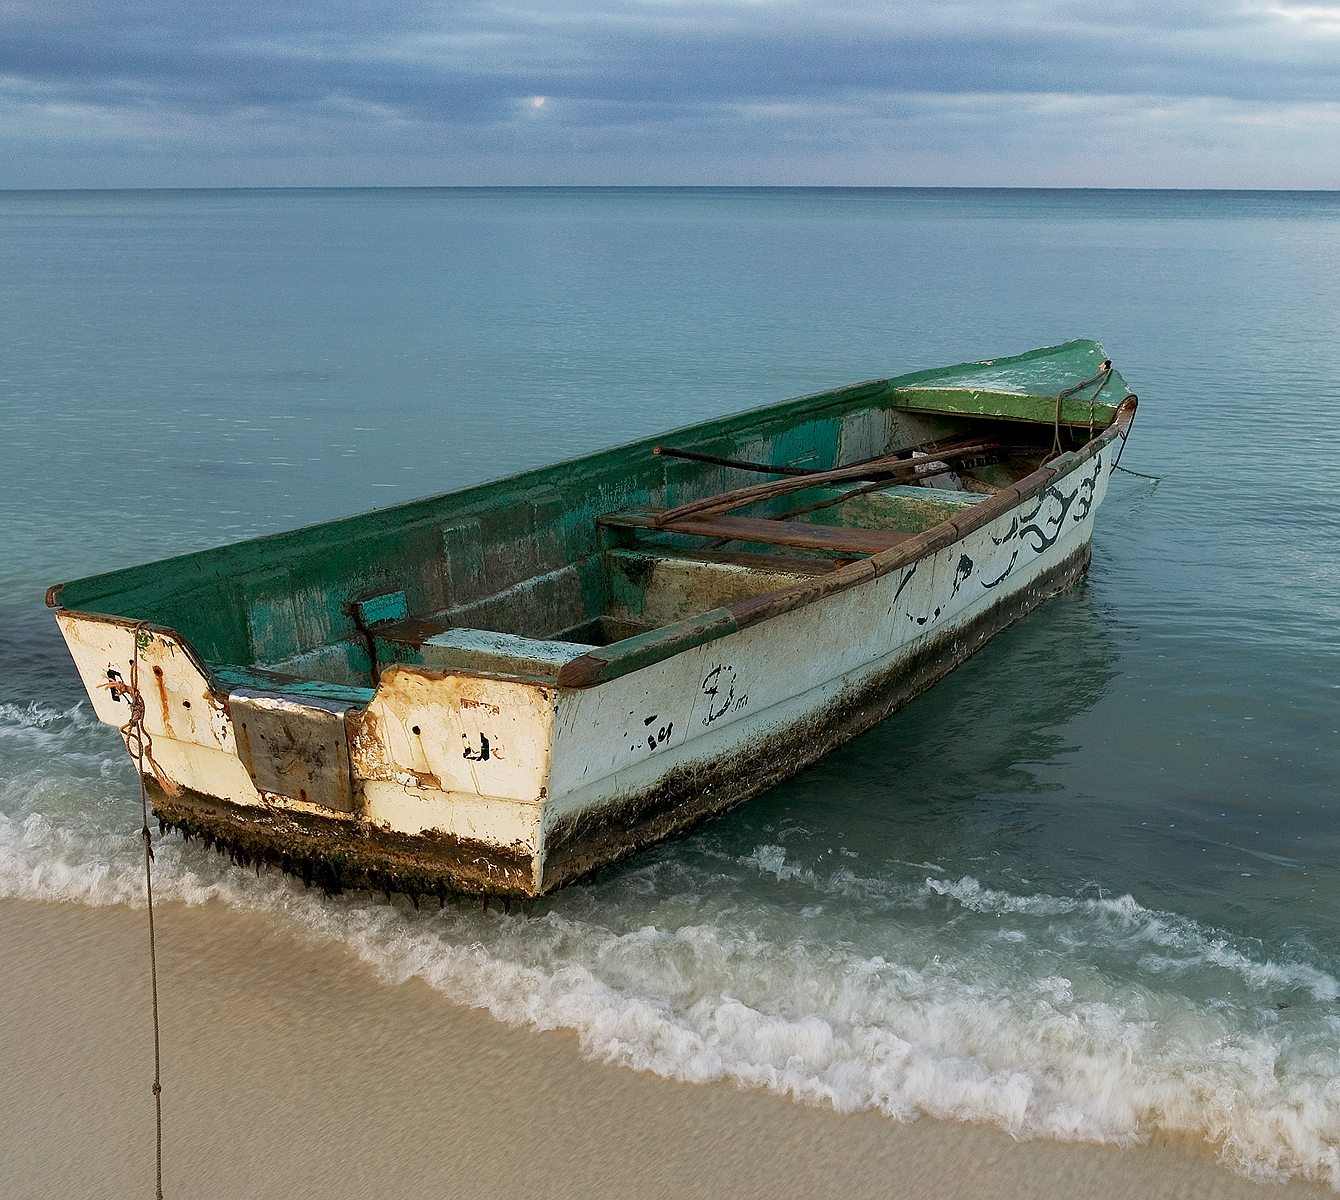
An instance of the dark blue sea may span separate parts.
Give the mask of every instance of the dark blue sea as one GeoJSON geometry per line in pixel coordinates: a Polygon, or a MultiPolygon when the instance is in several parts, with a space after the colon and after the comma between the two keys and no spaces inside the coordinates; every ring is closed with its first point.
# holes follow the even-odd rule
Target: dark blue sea
{"type": "Polygon", "coordinates": [[[1089,578],[1001,635],[933,690],[814,768],[696,832],[519,913],[415,909],[362,894],[329,899],[273,872],[258,877],[173,837],[156,846],[159,903],[226,906],[351,952],[376,967],[375,988],[413,978],[515,1026],[575,1029],[583,1054],[685,1081],[727,1080],[838,1108],[996,1124],[1017,1136],[1131,1144],[1175,1136],[1203,1142],[1239,1173],[1340,1182],[1340,193],[724,188],[0,192],[0,803],[0,896],[87,906],[142,905],[138,784],[116,732],[95,722],[42,594],[50,583],[451,489],[696,421],[837,385],[1091,337],[1101,341],[1141,403],[1122,465],[1156,478],[1117,473],[1097,523],[1089,578]]]}

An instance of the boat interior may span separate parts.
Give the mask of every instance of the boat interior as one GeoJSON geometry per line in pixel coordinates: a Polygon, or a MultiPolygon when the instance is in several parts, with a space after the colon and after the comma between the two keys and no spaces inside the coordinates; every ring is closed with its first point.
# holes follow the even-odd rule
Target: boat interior
{"type": "MultiPolygon", "coordinates": [[[[896,545],[1027,476],[1058,451],[1081,447],[1094,434],[1095,403],[1053,421],[1054,398],[999,394],[1039,402],[1035,419],[996,415],[987,401],[974,401],[979,412],[938,412],[877,380],[721,420],[454,493],[63,585],[58,602],[68,608],[145,620],[177,630],[193,644],[220,689],[320,682],[362,701],[392,663],[553,683],[561,666],[576,656],[814,576],[896,545]]],[[[1109,422],[1124,391],[1114,383],[1096,415],[1099,430],[1109,422]]]]}

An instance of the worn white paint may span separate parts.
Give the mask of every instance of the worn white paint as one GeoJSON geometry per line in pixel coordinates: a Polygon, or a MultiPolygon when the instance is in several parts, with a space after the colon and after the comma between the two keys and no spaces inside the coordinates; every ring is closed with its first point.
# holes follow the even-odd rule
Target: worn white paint
{"type": "Polygon", "coordinates": [[[468,840],[501,847],[521,846],[529,853],[538,851],[543,802],[539,797],[528,800],[455,791],[446,791],[381,780],[368,780],[364,786],[365,806],[363,816],[381,828],[409,834],[437,831],[468,840]]]}
{"type": "MultiPolygon", "coordinates": [[[[182,645],[170,635],[156,631],[139,637],[139,686],[145,698],[145,727],[156,743],[168,739],[236,754],[236,746],[224,702],[210,691],[209,682],[182,645]]],[[[58,609],[56,617],[99,720],[119,728],[129,718],[129,704],[110,685],[117,680],[130,684],[136,652],[136,634],[129,625],[58,609]]]]}
{"type": "Polygon", "coordinates": [[[547,779],[554,689],[517,681],[463,675],[417,667],[396,666],[384,671],[376,693],[351,740],[351,758],[356,779],[375,779],[463,794],[534,800],[541,798],[547,779]]]}
{"type": "MultiPolygon", "coordinates": [[[[408,835],[434,832],[524,853],[533,861],[535,887],[542,885],[545,834],[559,821],[647,790],[673,770],[709,764],[738,748],[783,733],[914,656],[928,641],[965,629],[990,608],[1027,586],[1090,541],[1094,515],[1105,494],[1113,446],[1029,501],[920,562],[599,685],[581,690],[455,670],[397,666],[385,670],[368,709],[348,715],[350,760],[359,811],[350,819],[408,835]]],[[[139,679],[156,761],[171,778],[193,790],[240,804],[305,811],[316,807],[258,791],[236,753],[231,717],[190,655],[171,635],[139,635],[139,679]]],[[[130,707],[107,687],[110,671],[128,683],[137,634],[122,622],[62,611],[57,615],[99,719],[120,727],[130,707]]],[[[853,443],[863,447],[871,432],[853,428],[853,443]]]]}
{"type": "Polygon", "coordinates": [[[1094,514],[1106,491],[1108,458],[1104,454],[1063,480],[1059,495],[1067,496],[1090,480],[1094,495],[1081,518],[1049,491],[916,564],[592,688],[560,694],[555,721],[546,827],[574,812],[611,802],[678,768],[704,764],[819,712],[844,691],[857,688],[917,653],[928,641],[968,626],[995,604],[1018,592],[1090,540],[1094,514]],[[1065,523],[1054,543],[1038,554],[1031,549],[1045,538],[1020,534],[1021,516],[1038,509],[1034,524],[1049,537],[1051,520],[1061,517],[1065,523]],[[973,561],[971,572],[959,568],[965,556],[973,561]],[[1011,570],[995,587],[983,586],[1011,570]]]}

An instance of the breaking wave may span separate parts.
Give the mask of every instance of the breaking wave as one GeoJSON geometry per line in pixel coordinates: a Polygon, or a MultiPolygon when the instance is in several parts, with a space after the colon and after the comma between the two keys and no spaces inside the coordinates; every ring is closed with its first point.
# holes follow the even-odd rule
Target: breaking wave
{"type": "MultiPolygon", "coordinates": [[[[471,908],[422,911],[357,894],[330,899],[269,871],[257,876],[176,837],[157,842],[155,884],[164,903],[219,903],[257,913],[300,937],[344,945],[391,983],[420,978],[452,1002],[482,1008],[511,1026],[575,1030],[585,1056],[688,1082],[729,1080],[844,1112],[872,1108],[900,1121],[922,1116],[995,1124],[1013,1135],[1132,1145],[1158,1132],[1204,1140],[1233,1168],[1258,1178],[1304,1177],[1340,1186],[1340,1010],[1340,981],[1316,963],[1271,958],[1257,945],[1133,900],[1015,893],[926,864],[895,864],[863,873],[850,858],[828,868],[789,859],[783,846],[766,844],[732,857],[701,837],[643,858],[594,886],[573,888],[525,916],[471,908]]],[[[68,711],[0,706],[0,750],[8,767],[0,793],[0,896],[91,905],[142,905],[138,796],[118,742],[79,705],[68,711]]]]}

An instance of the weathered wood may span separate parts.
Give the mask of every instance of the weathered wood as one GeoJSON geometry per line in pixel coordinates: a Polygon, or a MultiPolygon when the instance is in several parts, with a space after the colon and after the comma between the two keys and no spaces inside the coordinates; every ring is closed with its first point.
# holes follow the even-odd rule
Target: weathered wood
{"type": "Polygon", "coordinates": [[[705,547],[695,547],[691,550],[670,550],[664,547],[651,548],[645,545],[639,548],[663,557],[682,558],[689,561],[699,561],[747,567],[751,569],[799,574],[823,574],[835,569],[835,560],[820,556],[806,557],[785,555],[768,552],[727,551],[710,544],[705,547]]]}
{"type": "MultiPolygon", "coordinates": [[[[892,486],[892,481],[884,478],[860,487],[848,490],[838,495],[777,513],[768,515],[765,519],[776,521],[783,521],[840,504],[846,501],[892,486]]],[[[974,438],[961,438],[946,442],[928,442],[913,449],[925,451],[934,462],[940,462],[940,454],[970,445],[980,439],[974,438]]],[[[990,495],[1001,489],[968,477],[963,479],[964,491],[990,495]]],[[[719,539],[708,547],[715,549],[732,539],[719,539]]],[[[913,465],[925,465],[926,459],[910,460],[913,465]]]]}
{"type": "Polygon", "coordinates": [[[669,522],[662,520],[660,510],[645,508],[628,510],[599,517],[599,523],[609,526],[648,529],[746,542],[865,554],[878,553],[908,540],[911,535],[901,532],[837,526],[830,526],[731,516],[690,516],[669,522]]]}
{"type": "Polygon", "coordinates": [[[979,443],[958,449],[936,452],[935,456],[921,459],[899,459],[891,456],[866,463],[820,472],[801,479],[784,479],[747,486],[693,501],[662,511],[659,521],[660,527],[692,515],[710,515],[770,499],[796,491],[829,483],[869,478],[887,474],[892,482],[909,479],[917,479],[944,473],[948,461],[999,447],[994,443],[979,443]]]}
{"type": "Polygon", "coordinates": [[[964,490],[971,493],[991,496],[1003,491],[1002,487],[964,475],[961,479],[964,490]]]}
{"type": "Polygon", "coordinates": [[[767,517],[768,520],[785,521],[793,517],[803,515],[837,505],[854,498],[874,492],[892,485],[884,479],[845,492],[840,495],[790,509],[767,517]]]}
{"type": "Polygon", "coordinates": [[[438,619],[416,617],[387,624],[377,628],[373,631],[378,639],[392,643],[410,646],[418,646],[430,638],[445,632],[452,627],[449,622],[438,619]]]}
{"type": "MultiPolygon", "coordinates": [[[[769,521],[786,521],[792,518],[838,505],[846,501],[878,490],[890,486],[889,481],[881,480],[845,492],[839,495],[764,517],[769,521]]],[[[716,549],[733,539],[721,538],[709,544],[709,549],[716,549]]]]}
{"type": "MultiPolygon", "coordinates": [[[[1094,517],[1136,402],[1127,398],[1107,430],[1014,483],[1017,467],[990,476],[1008,486],[980,503],[935,506],[904,496],[906,509],[952,508],[947,520],[865,558],[833,547],[863,531],[802,524],[803,535],[828,545],[752,556],[769,580],[721,569],[727,556],[680,548],[712,535],[786,535],[786,522],[692,513],[710,534],[644,540],[626,563],[598,529],[600,515],[658,498],[669,474],[685,480],[681,498],[702,493],[715,467],[671,471],[651,460],[652,439],[441,497],[72,582],[49,595],[98,719],[120,729],[127,719],[123,680],[137,669],[157,766],[181,795],[150,793],[162,821],[211,840],[244,863],[272,862],[324,886],[535,896],[677,831],[783,778],[928,685],[997,630],[1084,570],[1094,517]],[[251,729],[244,690],[317,722],[340,716],[351,790],[320,799],[302,779],[294,798],[283,730],[251,729]],[[385,660],[415,660],[445,618],[472,626],[440,650],[499,632],[529,653],[525,631],[568,630],[572,644],[523,662],[396,662],[373,674],[360,641],[370,635],[385,660]],[[597,648],[584,637],[585,622],[640,623],[656,626],[597,648]],[[704,561],[667,571],[659,558],[704,561]]],[[[1052,432],[1058,382],[1085,378],[1105,356],[1094,343],[1077,342],[1013,358],[861,384],[662,436],[687,446],[830,464],[903,440],[941,434],[922,461],[895,458],[887,474],[930,474],[978,460],[945,444],[968,433],[973,405],[989,418],[976,439],[1013,443],[994,410],[1052,432]],[[979,379],[989,364],[992,381],[1018,383],[1020,394],[953,388],[949,404],[930,422],[902,418],[936,386],[979,379]]],[[[823,472],[786,481],[793,488],[830,496],[823,472]]],[[[870,463],[846,462],[843,476],[872,479],[870,463]]]]}
{"type": "Polygon", "coordinates": [[[843,566],[826,575],[746,600],[628,641],[601,648],[567,663],[557,679],[560,686],[584,688],[641,668],[690,646],[701,644],[791,612],[909,566],[1004,514],[1023,500],[1042,492],[1060,477],[1092,458],[1116,437],[1127,432],[1136,410],[1136,397],[1128,396],[1120,405],[1112,425],[1083,448],[1033,472],[1030,476],[932,529],[910,537],[905,535],[901,544],[871,558],[843,566]]]}
{"type": "Polygon", "coordinates": [[[596,648],[563,664],[555,678],[560,687],[585,688],[604,681],[617,678],[702,644],[728,635],[737,629],[734,618],[727,608],[719,608],[695,617],[658,628],[608,647],[596,648]]]}
{"type": "MultiPolygon", "coordinates": [[[[891,401],[894,406],[906,411],[961,415],[965,417],[984,417],[1052,426],[1057,402],[1056,395],[1028,394],[987,389],[929,385],[898,386],[892,392],[891,401]]],[[[1117,408],[1111,403],[1090,398],[1075,398],[1067,396],[1062,404],[1061,425],[1075,427],[1088,427],[1091,419],[1095,430],[1106,428],[1115,417],[1117,408]]]]}
{"type": "MultiPolygon", "coordinates": [[[[661,456],[673,457],[746,471],[789,476],[810,476],[822,473],[822,469],[762,463],[714,455],[686,449],[658,445],[652,447],[652,453],[661,456]]],[[[979,439],[973,437],[948,440],[940,439],[897,452],[891,457],[901,457],[911,462],[910,456],[918,451],[930,453],[951,450],[979,439]]],[[[859,466],[890,457],[884,454],[879,454],[846,466],[859,466]]]]}
{"type": "Polygon", "coordinates": [[[1103,450],[1104,446],[1128,431],[1137,407],[1137,397],[1129,394],[1116,409],[1117,415],[1107,429],[1076,452],[1066,454],[1041,467],[1022,480],[935,527],[905,539],[902,544],[862,562],[836,570],[817,587],[812,580],[728,606],[738,628],[744,628],[801,607],[865,581],[867,565],[876,578],[905,567],[996,519],[1021,501],[1041,492],[1053,482],[1103,450]]]}

